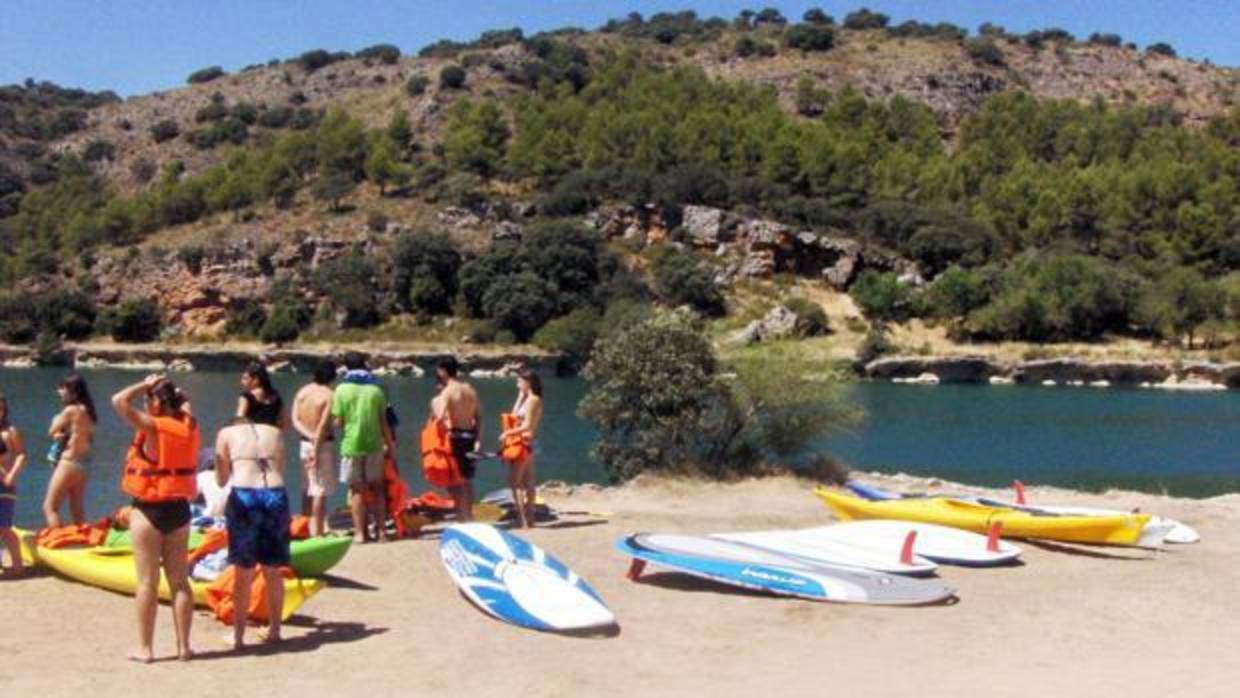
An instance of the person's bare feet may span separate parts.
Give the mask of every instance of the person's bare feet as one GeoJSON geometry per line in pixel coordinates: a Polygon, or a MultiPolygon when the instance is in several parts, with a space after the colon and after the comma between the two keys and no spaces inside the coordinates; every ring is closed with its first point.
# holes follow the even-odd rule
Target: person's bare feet
{"type": "Polygon", "coordinates": [[[128,660],[144,664],[151,664],[154,660],[153,652],[149,648],[132,651],[126,656],[128,660]]]}
{"type": "Polygon", "coordinates": [[[268,629],[258,631],[257,635],[262,643],[269,644],[273,644],[281,642],[283,638],[279,632],[273,632],[268,629]]]}
{"type": "Polygon", "coordinates": [[[191,648],[185,648],[178,653],[178,660],[183,661],[188,661],[192,660],[195,656],[195,654],[191,648]]]}

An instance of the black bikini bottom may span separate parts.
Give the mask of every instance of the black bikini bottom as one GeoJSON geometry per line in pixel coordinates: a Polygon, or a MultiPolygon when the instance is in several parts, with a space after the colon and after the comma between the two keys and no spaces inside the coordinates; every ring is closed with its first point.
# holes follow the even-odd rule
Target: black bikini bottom
{"type": "Polygon", "coordinates": [[[134,500],[131,505],[141,512],[161,534],[167,535],[188,524],[192,518],[188,500],[182,500],[151,502],[134,500]]]}

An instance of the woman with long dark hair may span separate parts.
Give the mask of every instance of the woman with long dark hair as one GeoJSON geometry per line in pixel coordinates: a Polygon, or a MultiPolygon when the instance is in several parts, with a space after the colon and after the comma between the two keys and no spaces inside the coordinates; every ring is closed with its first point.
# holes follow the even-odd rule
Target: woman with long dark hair
{"type": "Polygon", "coordinates": [[[66,377],[57,388],[63,408],[51,422],[48,433],[53,442],[48,454],[48,461],[54,468],[43,506],[43,512],[49,527],[58,527],[62,525],[59,509],[64,500],[68,499],[73,524],[85,523],[84,499],[88,478],[93,437],[97,421],[97,415],[93,401],[84,379],[75,373],[66,377]]]}
{"type": "Polygon", "coordinates": [[[201,443],[199,428],[184,394],[161,375],[151,375],[142,381],[126,387],[111,398],[114,409],[135,431],[135,437],[126,456],[121,483],[123,491],[134,498],[129,519],[138,584],[135,597],[140,645],[128,658],[145,663],[153,662],[153,637],[162,569],[172,595],[174,624],[179,658],[186,661],[193,656],[189,641],[193,601],[188,575],[187,550],[191,519],[189,502],[196,494],[196,469],[201,443]],[[136,408],[133,403],[144,394],[146,409],[136,408]]]}
{"type": "Polygon", "coordinates": [[[0,393],[0,538],[8,552],[10,560],[9,572],[0,573],[0,577],[7,576],[21,576],[24,572],[19,540],[13,528],[17,492],[16,481],[26,462],[26,452],[20,431],[10,423],[9,405],[6,397],[0,393]]]}
{"type": "Polygon", "coordinates": [[[509,479],[519,523],[522,528],[533,527],[536,501],[536,490],[534,472],[536,449],[536,436],[543,414],[542,384],[538,374],[524,367],[517,375],[518,396],[509,417],[512,426],[506,426],[501,435],[505,461],[509,463],[509,479]]]}
{"type": "Polygon", "coordinates": [[[268,370],[261,362],[251,362],[244,369],[241,376],[242,391],[238,399],[236,416],[248,419],[257,424],[265,424],[276,427],[281,430],[285,429],[288,423],[288,416],[285,410],[281,395],[272,383],[268,370]]]}

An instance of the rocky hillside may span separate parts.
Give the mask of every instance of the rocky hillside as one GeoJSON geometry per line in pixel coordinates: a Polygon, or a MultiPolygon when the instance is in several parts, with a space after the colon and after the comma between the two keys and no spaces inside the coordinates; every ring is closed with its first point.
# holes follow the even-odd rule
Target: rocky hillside
{"type": "MultiPolygon", "coordinates": [[[[1132,271],[1148,280],[1121,289],[1123,308],[1107,308],[1068,329],[1048,324],[1010,327],[991,317],[965,318],[986,303],[957,309],[956,335],[974,338],[1066,336],[1091,339],[1112,330],[1184,332],[1161,314],[1177,290],[1158,288],[1160,308],[1136,308],[1163,263],[1221,276],[1236,268],[1240,240],[1228,193],[1208,188],[1235,168],[1225,151],[1240,146],[1240,128],[1218,125],[1240,113],[1240,70],[1178,59],[1166,45],[1140,50],[1106,34],[1079,41],[1058,29],[1015,36],[993,26],[974,38],[949,25],[880,26],[870,15],[849,17],[841,27],[820,17],[793,24],[763,12],[727,21],[701,20],[686,13],[619,20],[593,32],[567,30],[528,38],[515,31],[490,32],[467,44],[440,42],[411,57],[382,44],[351,55],[316,50],[231,74],[204,68],[184,87],[122,100],[35,85],[4,87],[0,102],[0,248],[19,261],[0,271],[34,296],[56,293],[69,282],[102,308],[154,298],[172,338],[219,339],[236,316],[259,304],[269,316],[294,297],[303,331],[310,313],[350,326],[316,269],[357,252],[376,262],[361,275],[385,275],[395,246],[415,230],[442,230],[468,261],[550,219],[571,217],[608,240],[629,274],[649,274],[663,240],[695,253],[719,288],[789,275],[848,292],[866,270],[917,291],[954,264],[971,270],[1040,246],[1108,258],[1087,274],[1112,277],[1111,262],[1144,258],[1132,271]],[[798,172],[783,173],[774,147],[753,170],[718,175],[721,194],[693,189],[713,167],[698,162],[612,163],[630,155],[621,144],[578,183],[582,162],[560,154],[597,145],[522,141],[516,112],[537,101],[547,113],[584,94],[581,109],[600,109],[624,60],[655,68],[686,67],[738,90],[747,118],[770,121],[786,133],[798,172]],[[976,162],[951,163],[963,129],[989,98],[1014,92],[1087,105],[1145,108],[1106,120],[1045,107],[1047,123],[1081,120],[1052,144],[1027,144],[1033,164],[1008,170],[1008,145],[978,126],[976,162]],[[1154,171],[1160,182],[1121,182],[1129,159],[1146,158],[1130,141],[1147,137],[1148,158],[1175,165],[1159,127],[1212,135],[1200,172],[1154,171]],[[323,138],[354,138],[366,159],[396,140],[403,183],[387,190],[369,163],[353,163],[340,196],[313,190],[330,178],[323,138]],[[1125,143],[1123,156],[1075,180],[1079,153],[1101,131],[1125,143]],[[1008,176],[1019,193],[1062,164],[1064,186],[1025,203],[988,185],[1008,176]],[[1164,211],[1135,211],[1124,203],[1163,182],[1189,181],[1200,190],[1169,194],[1164,211]],[[812,146],[839,162],[868,157],[853,173],[813,171],[812,146]],[[275,163],[297,172],[288,191],[266,182],[275,163]],[[324,135],[323,121],[340,109],[358,121],[324,135]],[[86,181],[80,168],[103,184],[84,194],[63,183],[86,181]],[[183,189],[198,198],[192,215],[175,209],[183,189]],[[613,82],[593,93],[582,85],[609,69],[613,82]],[[774,92],[777,116],[763,110],[764,89],[774,92]],[[64,199],[18,209],[48,192],[64,199]],[[220,179],[231,177],[245,190],[234,196],[220,179]],[[297,165],[298,147],[319,161],[297,165]],[[626,191],[627,179],[633,173],[648,179],[626,191]],[[895,97],[920,106],[887,109],[895,97]],[[390,135],[398,115],[408,135],[390,135]],[[1121,190],[1129,200],[1110,202],[1106,193],[1121,190]],[[1151,237],[1174,227],[1171,243],[1151,237]],[[475,104],[498,104],[494,116],[475,104]],[[685,189],[669,194],[666,178],[685,189]]],[[[372,302],[415,334],[440,331],[453,341],[469,333],[451,319],[430,328],[410,304],[408,285],[382,283],[372,302]]],[[[964,281],[983,287],[1001,311],[1054,275],[1026,265],[1001,284],[990,270],[964,281]]],[[[896,312],[874,324],[929,312],[926,300],[885,300],[896,312]]],[[[702,90],[692,79],[668,78],[662,89],[702,90]]],[[[462,301],[438,299],[431,315],[459,309],[462,301]]],[[[652,295],[666,304],[676,297],[654,278],[652,295]]],[[[537,308],[541,323],[573,308],[537,308]]],[[[34,326],[4,333],[31,338],[44,328],[34,326]]],[[[24,300],[0,297],[0,315],[24,300]]],[[[1039,110],[1015,99],[1003,109],[1039,110]]],[[[610,299],[593,299],[600,313],[610,299]]]]}

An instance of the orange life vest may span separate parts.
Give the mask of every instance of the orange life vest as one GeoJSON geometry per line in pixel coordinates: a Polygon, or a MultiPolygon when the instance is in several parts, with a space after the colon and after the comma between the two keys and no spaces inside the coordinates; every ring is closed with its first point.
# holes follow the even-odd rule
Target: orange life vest
{"type": "Polygon", "coordinates": [[[95,523],[70,525],[53,528],[45,528],[39,531],[36,537],[36,546],[52,549],[87,546],[91,547],[101,545],[106,541],[110,526],[110,520],[105,518],[95,523]]]}
{"type": "MultiPolygon", "coordinates": [[[[236,572],[235,566],[229,565],[207,588],[205,593],[207,604],[218,620],[230,626],[233,622],[235,610],[234,599],[235,578],[236,572]]],[[[271,621],[266,595],[266,579],[263,573],[255,573],[252,579],[249,606],[246,610],[249,621],[260,624],[267,624],[271,621]]],[[[288,567],[279,567],[282,579],[297,579],[295,573],[288,567]]],[[[283,609],[277,609],[276,613],[281,613],[283,609]]]]}
{"type": "Polygon", "coordinates": [[[422,466],[425,479],[432,485],[440,487],[453,487],[463,484],[459,466],[453,454],[446,426],[442,420],[430,419],[422,431],[421,438],[422,466]]]}
{"type": "MultiPolygon", "coordinates": [[[[500,454],[501,460],[512,465],[522,465],[527,462],[531,451],[528,433],[514,433],[503,438],[500,454]]],[[[522,419],[513,413],[501,413],[501,427],[503,431],[519,427],[522,419]]]]}
{"type": "Polygon", "coordinates": [[[153,417],[157,434],[158,462],[151,462],[145,454],[143,446],[146,440],[146,432],[140,431],[136,436],[127,454],[122,479],[122,490],[140,501],[168,501],[182,499],[191,500],[197,495],[196,469],[201,442],[200,433],[195,419],[188,416],[181,419],[170,417],[153,417]]]}

